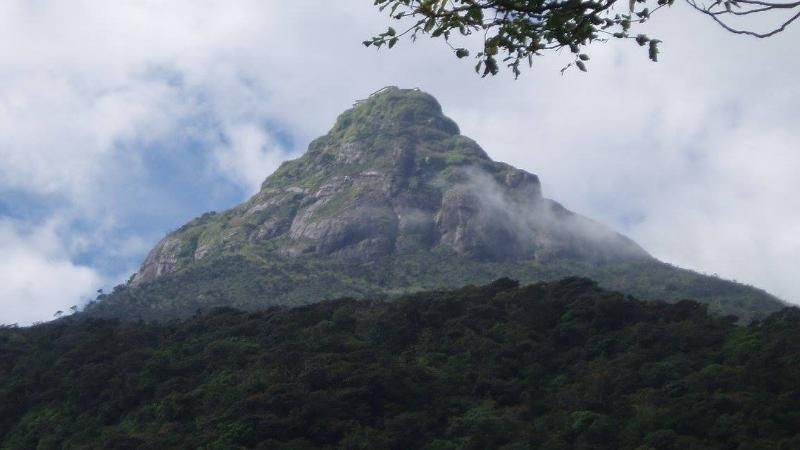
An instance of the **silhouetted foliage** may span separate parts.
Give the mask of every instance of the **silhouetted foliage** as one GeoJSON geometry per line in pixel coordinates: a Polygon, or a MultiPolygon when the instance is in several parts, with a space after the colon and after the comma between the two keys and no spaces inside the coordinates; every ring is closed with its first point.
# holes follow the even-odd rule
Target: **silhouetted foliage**
{"type": "MultiPolygon", "coordinates": [[[[590,56],[585,53],[587,45],[598,41],[627,40],[647,49],[648,56],[654,62],[658,60],[660,40],[635,32],[658,11],[673,4],[675,0],[631,0],[621,3],[614,0],[572,1],[548,0],[374,0],[374,4],[402,27],[399,31],[392,27],[364,42],[366,46],[393,48],[403,36],[408,36],[413,40],[422,35],[445,40],[458,58],[470,57],[470,48],[478,61],[475,71],[483,76],[496,75],[506,65],[517,78],[521,74],[520,65],[532,66],[535,57],[569,48],[575,59],[566,68],[573,65],[585,73],[590,56]],[[480,35],[483,41],[476,47],[476,40],[464,40],[463,36],[480,35]]],[[[693,9],[711,18],[720,26],[731,33],[759,38],[768,38],[782,32],[800,17],[800,1],[730,0],[685,0],[693,9]],[[763,18],[775,20],[773,24],[765,25],[763,18]],[[761,31],[754,26],[766,26],[761,31]]]]}
{"type": "Polygon", "coordinates": [[[274,308],[253,313],[220,307],[185,320],[159,324],[123,322],[75,316],[31,328],[0,328],[0,448],[190,448],[223,449],[250,448],[451,449],[462,448],[621,449],[800,448],[800,310],[787,308],[745,328],[734,324],[735,318],[708,315],[705,306],[688,300],[673,304],[640,301],[598,288],[594,282],[580,277],[522,287],[506,278],[484,286],[409,295],[391,302],[343,299],[294,308],[274,308]]]}

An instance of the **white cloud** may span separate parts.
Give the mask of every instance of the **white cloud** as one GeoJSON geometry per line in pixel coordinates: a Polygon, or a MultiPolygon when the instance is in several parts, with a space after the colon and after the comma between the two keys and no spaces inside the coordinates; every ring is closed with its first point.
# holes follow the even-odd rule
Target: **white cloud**
{"type": "Polygon", "coordinates": [[[129,80],[124,85],[84,91],[62,77],[34,74],[23,79],[6,79],[0,94],[0,158],[4,161],[0,169],[0,180],[5,187],[43,194],[59,194],[78,204],[88,206],[94,190],[112,165],[116,144],[123,140],[139,139],[144,143],[167,132],[176,115],[173,111],[176,99],[161,82],[146,80],[129,80]]]}
{"type": "Polygon", "coordinates": [[[56,223],[50,222],[29,232],[20,231],[18,225],[3,219],[0,223],[0,251],[3,255],[0,265],[0,324],[18,323],[24,325],[53,317],[54,313],[59,310],[68,312],[71,305],[81,306],[82,300],[89,299],[102,282],[101,277],[91,268],[77,265],[70,262],[56,232],[56,223]]]}
{"type": "Polygon", "coordinates": [[[286,157],[286,152],[267,135],[263,128],[252,124],[242,124],[226,128],[227,144],[217,148],[215,152],[216,160],[220,171],[234,177],[250,195],[257,193],[266,174],[272,173],[286,157]]]}
{"type": "Polygon", "coordinates": [[[648,217],[631,231],[641,242],[649,242],[652,252],[669,261],[709,272],[716,272],[743,282],[766,288],[788,300],[800,301],[800,287],[792,274],[800,256],[800,215],[792,205],[796,204],[797,172],[800,167],[800,152],[796,146],[800,133],[773,128],[767,125],[762,130],[744,129],[731,130],[704,149],[709,157],[705,170],[682,185],[675,185],[670,194],[657,197],[657,206],[649,208],[648,217]]]}

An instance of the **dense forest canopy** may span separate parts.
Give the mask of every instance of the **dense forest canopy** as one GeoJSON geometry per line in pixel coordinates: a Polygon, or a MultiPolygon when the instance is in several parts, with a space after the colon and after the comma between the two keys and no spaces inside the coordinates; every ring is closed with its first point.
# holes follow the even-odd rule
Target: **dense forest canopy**
{"type": "Polygon", "coordinates": [[[291,309],[276,308],[250,313],[224,308],[166,324],[120,322],[76,316],[26,329],[0,328],[0,448],[231,449],[243,448],[470,449],[797,449],[800,442],[800,310],[791,307],[745,327],[734,325],[734,318],[709,315],[703,305],[688,300],[672,304],[642,301],[600,289],[588,279],[573,278],[521,287],[506,278],[486,286],[414,294],[393,302],[336,300],[291,309]]]}

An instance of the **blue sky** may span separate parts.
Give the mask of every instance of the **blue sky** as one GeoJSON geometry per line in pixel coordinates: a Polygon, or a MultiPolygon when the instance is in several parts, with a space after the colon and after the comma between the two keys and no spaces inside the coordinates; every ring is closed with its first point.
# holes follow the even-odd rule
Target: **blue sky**
{"type": "Polygon", "coordinates": [[[618,43],[593,46],[588,74],[559,71],[570,55],[554,55],[541,59],[516,82],[508,73],[489,80],[476,77],[469,61],[457,61],[442,42],[403,42],[389,52],[363,48],[360,42],[387,25],[370,0],[339,0],[335,9],[322,0],[287,2],[239,1],[19,1],[0,1],[0,218],[0,323],[24,323],[51,318],[54,312],[93,298],[96,290],[126,280],[157,240],[192,217],[234,205],[256,192],[261,181],[284,160],[300,156],[311,139],[326,132],[339,112],[386,84],[420,88],[437,96],[448,114],[495,159],[505,161],[541,176],[545,195],[628,234],[661,260],[760,286],[788,300],[799,302],[800,216],[796,195],[800,184],[800,131],[795,123],[800,96],[795,43],[800,41],[798,26],[771,40],[755,40],[727,34],[679,4],[659,16],[644,31],[663,40],[659,64],[651,64],[642,48],[618,43]]]}

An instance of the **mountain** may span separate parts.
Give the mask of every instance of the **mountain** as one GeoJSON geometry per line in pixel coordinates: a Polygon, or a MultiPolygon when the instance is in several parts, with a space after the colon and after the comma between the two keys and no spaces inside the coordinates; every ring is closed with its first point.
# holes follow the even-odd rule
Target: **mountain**
{"type": "Polygon", "coordinates": [[[0,327],[0,449],[531,449],[687,449],[800,449],[800,310],[790,307],[748,327],[734,325],[729,318],[709,315],[702,305],[687,300],[673,304],[639,301],[622,294],[602,290],[586,279],[574,278],[522,287],[506,279],[479,288],[417,293],[390,302],[340,299],[299,307],[246,312],[225,308],[171,323],[146,323],[73,317],[28,328],[0,327]]]}
{"type": "Polygon", "coordinates": [[[244,203],[223,212],[205,214],[164,237],[148,255],[141,268],[128,282],[86,309],[88,315],[153,320],[190,316],[197,310],[226,305],[250,310],[275,305],[299,305],[326,298],[375,296],[484,283],[505,275],[527,283],[578,274],[598,280],[603,286],[649,299],[673,301],[689,297],[708,304],[715,313],[736,315],[745,322],[781,309],[780,301],[758,289],[676,268],[656,260],[631,240],[544,197],[538,176],[491,159],[476,142],[460,134],[458,126],[443,114],[437,100],[422,91],[391,88],[380,90],[339,116],[331,132],[311,142],[304,156],[284,163],[264,181],[259,192],[244,203]]]}

